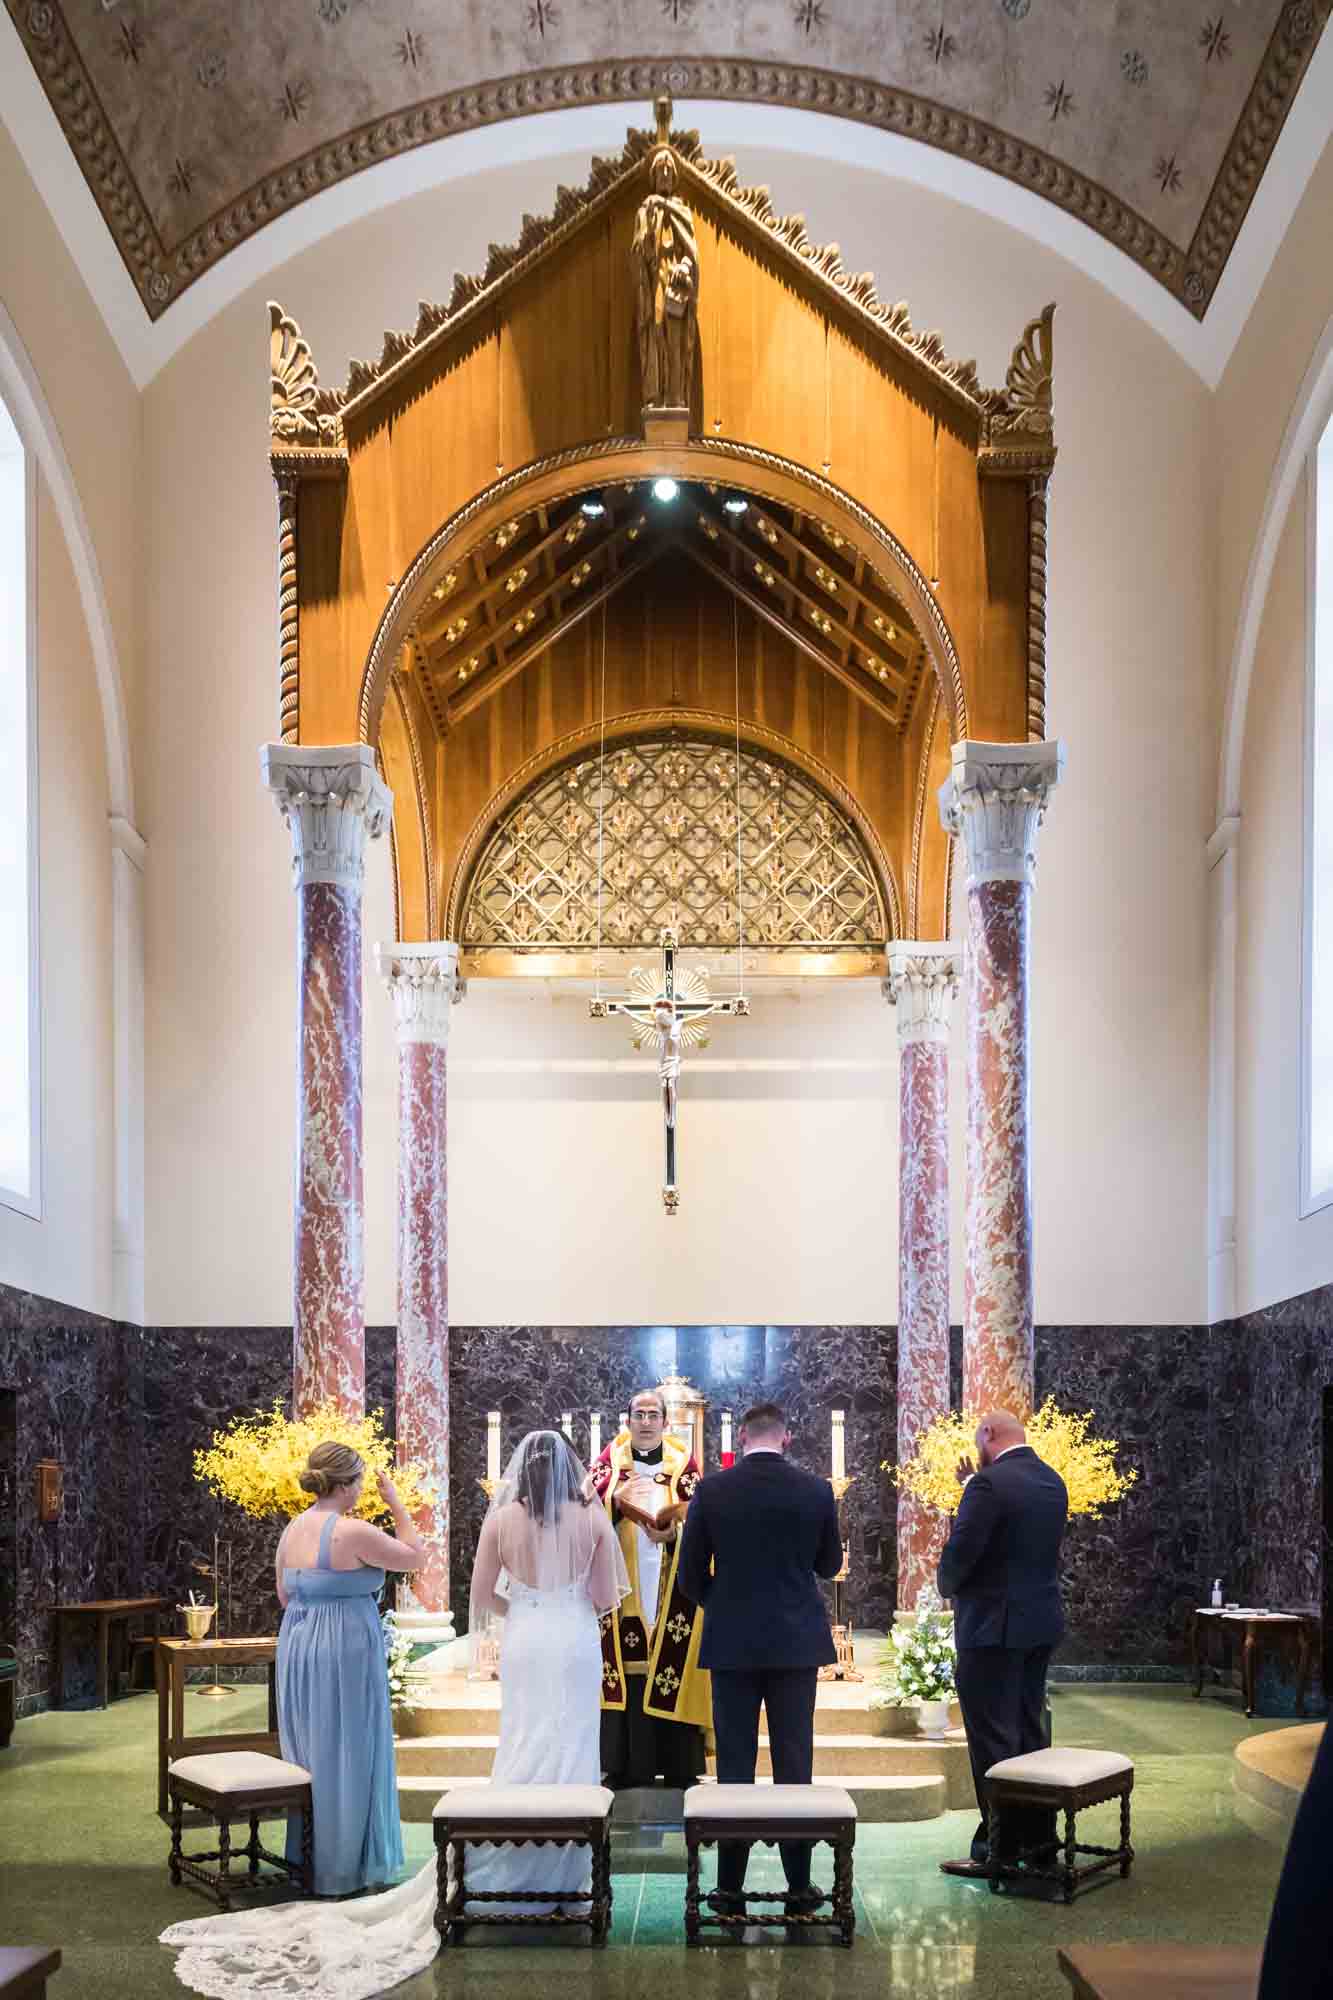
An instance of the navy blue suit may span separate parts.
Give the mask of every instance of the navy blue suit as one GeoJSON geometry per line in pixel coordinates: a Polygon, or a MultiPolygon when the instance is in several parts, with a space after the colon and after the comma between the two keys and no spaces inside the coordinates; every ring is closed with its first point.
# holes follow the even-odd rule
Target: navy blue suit
{"type": "MultiPolygon", "coordinates": [[[[1053,1648],[1065,1631],[1059,1584],[1059,1556],[1068,1513],[1068,1494],[1062,1478],[1027,1445],[1010,1450],[968,1481],[937,1571],[939,1593],[954,1602],[956,1679],[982,1821],[972,1845],[975,1858],[985,1856],[986,1810],[984,1772],[996,1761],[1045,1747],[1044,1710],[1045,1676],[1053,1648]]],[[[1049,1838],[1054,1825],[1048,1816],[1015,1818],[1010,1832],[1022,1846],[1049,1838]]]]}
{"type": "MultiPolygon", "coordinates": [[[[748,1453],[738,1465],[702,1480],[686,1515],[678,1576],[682,1591],[705,1611],[700,1663],[711,1671],[718,1782],[753,1783],[756,1771],[760,1708],[765,1710],[775,1783],[811,1783],[813,1774],[813,1722],[818,1667],[836,1659],[826,1608],[816,1578],[836,1576],[843,1558],[836,1503],[830,1483],[796,1468],[776,1452],[748,1453]]],[[[741,1890],[748,1851],[744,1843],[726,1843],[719,1851],[718,1882],[722,1891],[741,1890]]],[[[808,1843],[785,1843],[781,1850],[789,1890],[809,1888],[810,1850],[808,1843]]]]}

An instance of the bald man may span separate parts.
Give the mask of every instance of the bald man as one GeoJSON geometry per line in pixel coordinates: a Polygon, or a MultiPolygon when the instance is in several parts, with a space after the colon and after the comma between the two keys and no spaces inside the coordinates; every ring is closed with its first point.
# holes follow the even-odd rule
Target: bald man
{"type": "MultiPolygon", "coordinates": [[[[997,1761],[1045,1747],[1044,1708],[1047,1667],[1064,1627],[1059,1585],[1059,1556],[1068,1513],[1068,1494],[1062,1478],[1027,1445],[1024,1427],[1010,1412],[998,1411],[983,1418],[975,1432],[976,1464],[964,1459],[957,1468],[964,1492],[936,1573],[940,1594],[954,1603],[957,1684],[981,1818],[968,1860],[941,1862],[945,1874],[984,1877],[988,1853],[984,1772],[997,1761]]],[[[1054,1816],[1041,1809],[1011,1810],[1001,1831],[1006,1849],[1015,1852],[1054,1842],[1054,1816]]]]}

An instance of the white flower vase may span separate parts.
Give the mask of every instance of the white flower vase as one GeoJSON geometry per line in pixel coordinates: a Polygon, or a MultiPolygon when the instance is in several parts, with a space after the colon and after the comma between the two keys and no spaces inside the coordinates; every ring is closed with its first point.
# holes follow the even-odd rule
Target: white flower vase
{"type": "Polygon", "coordinates": [[[917,1703],[917,1722],[920,1733],[928,1737],[940,1737],[946,1733],[950,1722],[950,1702],[948,1698],[933,1700],[922,1700],[917,1703]]]}

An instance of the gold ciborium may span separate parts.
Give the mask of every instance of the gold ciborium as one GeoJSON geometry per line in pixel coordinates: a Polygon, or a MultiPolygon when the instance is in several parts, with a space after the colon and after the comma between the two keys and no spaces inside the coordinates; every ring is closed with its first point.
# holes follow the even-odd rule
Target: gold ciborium
{"type": "Polygon", "coordinates": [[[197,1642],[206,1638],[217,1607],[213,1604],[176,1606],[185,1621],[186,1637],[197,1642]]]}

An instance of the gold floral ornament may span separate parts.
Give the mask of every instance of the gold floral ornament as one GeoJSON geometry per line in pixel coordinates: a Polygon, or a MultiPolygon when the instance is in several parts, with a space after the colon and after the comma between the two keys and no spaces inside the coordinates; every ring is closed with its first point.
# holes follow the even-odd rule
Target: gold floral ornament
{"type": "Polygon", "coordinates": [[[337,1442],[354,1448],[366,1465],[366,1478],[355,1516],[366,1519],[390,1518],[377,1490],[375,1473],[386,1472],[392,1479],[402,1503],[410,1515],[438,1501],[437,1484],[417,1460],[394,1464],[394,1442],[384,1433],[382,1408],[357,1418],[344,1414],[333,1401],[321,1404],[299,1419],[288,1416],[279,1398],[270,1409],[235,1418],[227,1428],[214,1433],[210,1447],[194,1453],[195,1478],[217,1496],[229,1500],[254,1519],[293,1518],[312,1504],[314,1496],[302,1490],[297,1481],[311,1450],[321,1442],[337,1442]]]}
{"type": "MultiPolygon", "coordinates": [[[[1059,1473],[1068,1488],[1070,1516],[1101,1517],[1104,1507],[1122,1499],[1139,1477],[1136,1468],[1121,1469],[1116,1463],[1117,1441],[1088,1434],[1094,1414],[1062,1411],[1049,1396],[1025,1427],[1027,1442],[1042,1460],[1059,1473]]],[[[900,1467],[887,1460],[880,1468],[893,1474],[896,1483],[935,1511],[949,1516],[957,1512],[963,1489],[955,1473],[960,1459],[975,1458],[975,1433],[981,1418],[978,1412],[947,1412],[919,1434],[914,1455],[900,1467]]]]}

